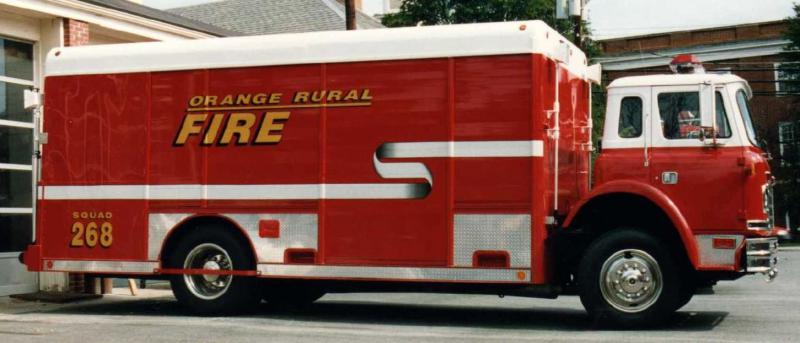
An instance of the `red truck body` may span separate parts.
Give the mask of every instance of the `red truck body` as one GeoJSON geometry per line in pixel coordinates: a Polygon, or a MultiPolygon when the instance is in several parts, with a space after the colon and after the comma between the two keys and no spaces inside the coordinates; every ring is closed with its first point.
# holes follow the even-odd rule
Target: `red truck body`
{"type": "MultiPolygon", "coordinates": [[[[161,268],[162,244],[180,223],[201,216],[215,216],[230,222],[246,234],[261,263],[276,265],[301,263],[323,267],[314,277],[359,277],[359,272],[340,272],[335,266],[393,267],[412,275],[431,269],[430,277],[399,277],[411,280],[451,281],[548,282],[544,245],[546,218],[553,216],[555,144],[546,138],[549,127],[556,127],[552,114],[557,84],[560,101],[559,200],[564,215],[588,188],[588,152],[576,148],[589,143],[588,82],[564,68],[556,69],[554,61],[538,53],[395,60],[82,75],[49,76],[46,80],[45,129],[49,137],[42,160],[37,242],[41,249],[41,271],[152,273],[161,268]],[[113,224],[113,242],[107,246],[80,244],[84,234],[74,226],[113,224]],[[275,237],[259,237],[259,226],[277,220],[275,237]],[[469,270],[498,266],[486,278],[469,270]],[[402,170],[409,165],[429,172],[428,176],[402,170]],[[259,135],[277,137],[277,141],[258,141],[259,135]],[[467,225],[482,222],[496,225],[471,228],[467,225]],[[246,133],[230,130],[240,123],[246,133]],[[376,168],[387,168],[386,177],[376,168]],[[268,118],[278,113],[281,120],[268,118]]],[[[272,274],[267,266],[261,276],[301,276],[284,273],[272,274]]],[[[371,279],[394,279],[391,274],[366,276],[371,279]]]]}
{"type": "MultiPolygon", "coordinates": [[[[598,161],[595,188],[590,191],[590,83],[598,78],[582,52],[540,21],[334,33],[320,33],[63,49],[51,52],[47,62],[44,109],[47,144],[43,146],[38,191],[36,240],[22,256],[30,270],[173,277],[173,286],[190,290],[175,295],[209,311],[201,305],[225,298],[231,278],[256,276],[262,279],[405,282],[447,285],[483,285],[481,293],[504,293],[512,286],[529,290],[528,295],[552,296],[596,282],[576,282],[602,269],[592,263],[609,258],[602,271],[616,271],[630,287],[609,285],[605,291],[619,291],[619,299],[604,298],[624,315],[648,309],[656,300],[668,297],[688,300],[699,281],[738,277],[750,271],[750,253],[758,244],[761,272],[774,271],[772,240],[746,242],[744,238],[770,236],[770,230],[748,231],[750,220],[767,223],[766,205],[760,201],[770,176],[759,149],[740,142],[703,147],[699,163],[697,149],[610,139],[598,161]],[[735,182],[735,201],[720,202],[720,210],[708,215],[708,203],[735,182]],[[657,167],[674,170],[675,184],[660,182],[657,167]],[[661,267],[666,275],[649,277],[644,270],[661,267]],[[674,280],[672,272],[688,270],[686,281],[674,280]],[[705,279],[693,276],[699,271],[722,271],[705,279]],[[621,246],[619,254],[602,250],[608,246],[621,246]],[[688,179],[676,187],[678,171],[688,179]],[[629,233],[638,226],[647,236],[629,233]]],[[[596,289],[580,293],[591,313],[605,313],[590,301],[600,295],[596,289]]],[[[673,305],[654,305],[656,314],[675,309],[673,305]]],[[[685,79],[696,88],[703,81],[685,79]]]]}

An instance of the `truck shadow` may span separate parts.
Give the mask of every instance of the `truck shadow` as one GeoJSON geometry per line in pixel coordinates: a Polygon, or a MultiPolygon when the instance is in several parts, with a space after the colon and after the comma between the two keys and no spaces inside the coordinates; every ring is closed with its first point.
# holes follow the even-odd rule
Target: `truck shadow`
{"type": "MultiPolygon", "coordinates": [[[[577,331],[606,330],[598,323],[593,323],[583,309],[547,307],[521,308],[504,308],[434,305],[338,301],[323,301],[300,308],[279,308],[262,303],[257,310],[251,313],[238,315],[244,319],[284,320],[335,323],[422,326],[441,326],[473,328],[518,329],[556,331],[577,331]]],[[[78,304],[50,312],[55,313],[97,315],[165,316],[170,317],[194,316],[172,299],[166,298],[107,303],[78,304]]],[[[656,326],[654,329],[666,331],[711,331],[727,317],[727,312],[704,311],[692,312],[679,312],[669,321],[656,326]]]]}

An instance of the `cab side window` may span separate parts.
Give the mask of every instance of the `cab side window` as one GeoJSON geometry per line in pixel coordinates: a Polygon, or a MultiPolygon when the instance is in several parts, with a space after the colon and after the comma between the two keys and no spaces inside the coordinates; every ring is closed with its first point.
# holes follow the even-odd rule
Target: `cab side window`
{"type": "Polygon", "coordinates": [[[687,139],[692,138],[697,139],[701,133],[701,120],[699,96],[699,92],[666,92],[658,95],[658,104],[660,115],[663,134],[666,139],[687,139]]]}
{"type": "Polygon", "coordinates": [[[641,136],[642,130],[642,123],[643,103],[641,98],[637,97],[624,97],[621,101],[620,108],[620,112],[618,130],[618,134],[620,138],[636,138],[641,136]]]}
{"type": "Polygon", "coordinates": [[[729,138],[733,135],[728,121],[725,106],[721,92],[717,91],[715,103],[716,103],[716,126],[717,138],[729,138]]]}

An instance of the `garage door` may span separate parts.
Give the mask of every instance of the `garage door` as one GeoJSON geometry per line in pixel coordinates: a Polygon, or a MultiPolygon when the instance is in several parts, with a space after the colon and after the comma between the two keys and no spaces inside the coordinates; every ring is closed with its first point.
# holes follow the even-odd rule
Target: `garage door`
{"type": "Polygon", "coordinates": [[[33,116],[23,107],[23,91],[33,86],[33,44],[0,38],[0,296],[5,295],[33,292],[37,291],[37,277],[35,273],[29,273],[17,259],[19,254],[33,238],[33,175],[32,158],[33,136],[33,116]]]}

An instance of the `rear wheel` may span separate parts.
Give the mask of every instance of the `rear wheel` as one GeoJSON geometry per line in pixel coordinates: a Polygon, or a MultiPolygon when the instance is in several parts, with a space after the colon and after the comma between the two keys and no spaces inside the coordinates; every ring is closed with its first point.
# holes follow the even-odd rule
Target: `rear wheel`
{"type": "Polygon", "coordinates": [[[585,308],[594,319],[613,325],[629,327],[653,326],[662,323],[678,308],[682,289],[674,260],[667,249],[650,235],[634,229],[618,229],[603,235],[590,245],[580,263],[578,277],[580,298],[585,308]]]}
{"type": "MultiPolygon", "coordinates": [[[[253,277],[219,274],[191,275],[174,275],[170,281],[174,295],[181,304],[200,314],[214,314],[236,312],[252,309],[259,301],[256,285],[253,277]]],[[[189,269],[200,269],[216,271],[253,270],[255,266],[246,246],[233,235],[221,228],[215,227],[200,227],[191,233],[178,243],[175,249],[168,259],[167,264],[170,268],[189,269]]]]}

